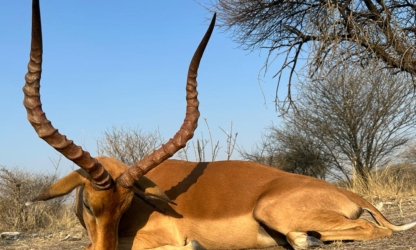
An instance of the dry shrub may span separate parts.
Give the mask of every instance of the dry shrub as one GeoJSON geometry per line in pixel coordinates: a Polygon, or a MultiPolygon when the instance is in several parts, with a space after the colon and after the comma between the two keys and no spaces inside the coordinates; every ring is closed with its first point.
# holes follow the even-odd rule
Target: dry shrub
{"type": "Polygon", "coordinates": [[[138,127],[130,127],[126,126],[118,127],[114,126],[105,132],[102,137],[97,140],[97,147],[98,155],[106,155],[115,158],[128,165],[133,165],[137,161],[141,160],[145,156],[149,154],[163,143],[158,130],[151,132],[144,132],[138,127]]]}
{"type": "Polygon", "coordinates": [[[397,196],[399,197],[416,195],[416,188],[414,184],[416,183],[416,167],[412,164],[398,164],[396,165],[388,166],[384,168],[370,173],[368,179],[369,180],[367,184],[360,178],[354,177],[350,186],[346,183],[338,183],[339,186],[346,188],[350,190],[363,196],[372,196],[370,197],[379,196],[397,196]]]}
{"type": "Polygon", "coordinates": [[[33,231],[41,229],[62,227],[66,223],[68,228],[73,223],[68,223],[69,218],[74,218],[70,220],[75,221],[73,213],[69,213],[68,204],[65,204],[65,198],[56,198],[46,202],[39,202],[29,206],[25,206],[26,202],[31,200],[39,194],[44,189],[57,180],[57,173],[49,174],[42,174],[32,173],[16,168],[7,168],[3,166],[0,169],[0,209],[1,213],[0,220],[0,230],[5,231],[33,231]]]}

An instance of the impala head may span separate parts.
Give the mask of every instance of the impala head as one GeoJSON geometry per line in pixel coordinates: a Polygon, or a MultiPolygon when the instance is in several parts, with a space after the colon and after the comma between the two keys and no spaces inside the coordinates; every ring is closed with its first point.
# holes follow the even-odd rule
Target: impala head
{"type": "Polygon", "coordinates": [[[117,245],[117,229],[120,218],[129,206],[134,194],[150,203],[152,199],[161,199],[169,202],[169,200],[155,184],[144,176],[149,171],[184,147],[187,141],[192,138],[199,116],[197,94],[196,88],[197,84],[196,80],[197,72],[200,61],[213,29],[215,21],[215,14],[203,39],[195,52],[189,67],[186,88],[186,99],[187,103],[186,114],[183,124],[173,138],[132,166],[128,166],[114,159],[106,157],[91,157],[89,153],[58,132],[47,118],[43,111],[40,96],[40,85],[42,58],[42,36],[39,0],[33,0],[32,13],[32,32],[30,58],[28,66],[28,72],[25,77],[26,82],[23,88],[24,96],[24,105],[27,111],[27,118],[39,136],[58,151],[81,168],[64,177],[42,192],[34,201],[46,200],[67,194],[75,188],[80,187],[82,200],[84,207],[81,220],[85,224],[92,242],[92,247],[96,249],[115,249],[117,245]]]}

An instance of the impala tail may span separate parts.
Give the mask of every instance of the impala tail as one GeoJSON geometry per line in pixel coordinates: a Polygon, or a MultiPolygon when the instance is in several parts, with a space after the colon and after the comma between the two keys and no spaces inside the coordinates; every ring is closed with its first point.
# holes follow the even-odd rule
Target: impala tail
{"type": "Polygon", "coordinates": [[[400,225],[397,225],[393,224],[386,219],[381,212],[376,209],[373,206],[373,209],[369,208],[363,208],[367,211],[368,211],[375,221],[377,221],[378,224],[386,227],[394,231],[402,231],[407,230],[415,226],[416,226],[416,221],[400,225]]]}

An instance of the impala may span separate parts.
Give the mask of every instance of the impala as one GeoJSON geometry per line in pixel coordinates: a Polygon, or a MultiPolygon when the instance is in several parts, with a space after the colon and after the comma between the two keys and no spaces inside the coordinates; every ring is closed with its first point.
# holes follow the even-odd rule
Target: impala
{"type": "Polygon", "coordinates": [[[394,231],[405,230],[415,226],[416,222],[399,226],[391,224],[374,206],[354,193],[336,187],[324,181],[309,177],[289,173],[257,163],[241,161],[207,162],[190,162],[167,159],[184,146],[193,135],[199,116],[196,86],[196,77],[199,63],[214,27],[215,15],[190,64],[187,78],[186,91],[187,106],[185,119],[179,131],[163,146],[129,167],[115,159],[107,157],[93,157],[56,130],[43,112],[39,94],[42,62],[42,40],[39,1],[33,0],[32,31],[30,58],[24,91],[24,103],[28,119],[41,138],[81,168],[67,175],[45,190],[30,203],[59,197],[77,189],[75,211],[81,223],[87,230],[92,243],[86,249],[154,249],[241,248],[262,248],[282,244],[289,244],[297,250],[320,245],[323,241],[344,240],[367,240],[389,236],[394,231]],[[375,223],[359,218],[363,211],[367,211],[373,216],[375,223]]]}

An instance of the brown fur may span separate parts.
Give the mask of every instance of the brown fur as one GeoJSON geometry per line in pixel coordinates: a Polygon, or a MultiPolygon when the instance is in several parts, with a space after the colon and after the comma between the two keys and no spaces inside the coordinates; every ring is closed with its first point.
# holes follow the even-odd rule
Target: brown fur
{"type": "MultiPolygon", "coordinates": [[[[147,174],[140,185],[141,195],[159,197],[160,201],[152,199],[150,203],[145,201],[145,197],[134,196],[132,191],[116,185],[112,190],[96,191],[85,176],[83,170],[79,170],[67,176],[40,195],[44,199],[46,193],[66,193],[70,182],[78,184],[82,178],[83,191],[78,194],[76,211],[82,214],[80,222],[84,222],[93,243],[88,249],[116,249],[119,240],[118,249],[138,249],[163,247],[170,249],[180,247],[193,248],[192,240],[198,241],[203,247],[216,249],[259,248],[288,243],[298,250],[310,246],[319,245],[320,241],[345,240],[368,240],[389,236],[393,229],[402,230],[415,225],[410,223],[407,227],[393,226],[369,203],[354,193],[336,187],[324,181],[309,177],[289,173],[257,163],[241,161],[230,161],[203,163],[198,163],[175,160],[168,160],[147,174]],[[364,210],[369,210],[377,219],[380,225],[358,218],[364,210]],[[161,189],[176,205],[166,202],[161,189]]],[[[128,167],[111,158],[97,156],[98,160],[115,180],[128,167]]]]}

